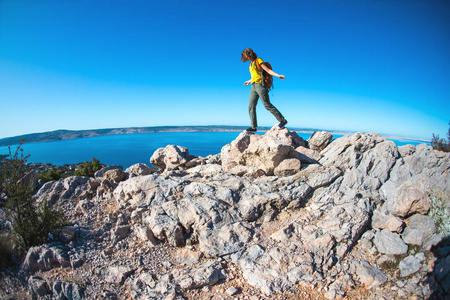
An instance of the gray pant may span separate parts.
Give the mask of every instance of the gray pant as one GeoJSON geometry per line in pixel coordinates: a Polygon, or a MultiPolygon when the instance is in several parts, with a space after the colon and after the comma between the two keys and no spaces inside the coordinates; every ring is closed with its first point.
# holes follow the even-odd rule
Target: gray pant
{"type": "Polygon", "coordinates": [[[259,98],[260,98],[265,108],[274,115],[276,119],[280,122],[284,120],[283,115],[279,112],[277,108],[271,104],[268,93],[268,89],[261,83],[253,83],[251,89],[249,100],[249,114],[251,122],[251,126],[255,128],[257,127],[256,106],[259,98]]]}

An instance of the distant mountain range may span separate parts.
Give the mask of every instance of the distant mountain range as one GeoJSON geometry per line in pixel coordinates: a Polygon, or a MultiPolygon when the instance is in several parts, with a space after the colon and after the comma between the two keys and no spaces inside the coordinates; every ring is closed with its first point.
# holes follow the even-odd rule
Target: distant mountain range
{"type": "MultiPolygon", "coordinates": [[[[100,136],[124,134],[146,133],[165,132],[215,132],[238,131],[242,131],[246,129],[246,126],[159,126],[157,127],[144,127],[122,128],[103,129],[83,130],[59,130],[47,132],[29,134],[6,138],[0,139],[0,146],[16,145],[21,143],[22,139],[26,143],[32,143],[47,142],[65,140],[100,136]]],[[[316,129],[297,129],[306,132],[312,132],[317,131],[316,129]]],[[[270,129],[270,127],[260,127],[259,129],[262,131],[270,129]]],[[[293,128],[290,130],[298,130],[293,128]]]]}

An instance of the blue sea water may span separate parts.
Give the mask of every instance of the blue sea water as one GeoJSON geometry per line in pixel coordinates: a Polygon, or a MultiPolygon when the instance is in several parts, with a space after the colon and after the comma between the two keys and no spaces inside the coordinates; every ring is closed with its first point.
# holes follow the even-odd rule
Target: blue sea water
{"type": "MultiPolygon", "coordinates": [[[[50,163],[55,165],[74,164],[86,161],[91,161],[93,157],[99,159],[101,163],[108,165],[121,165],[125,168],[137,163],[141,163],[150,164],[149,160],[154,151],[170,144],[182,146],[188,148],[191,155],[207,157],[210,154],[215,154],[220,153],[222,147],[235,139],[241,132],[161,132],[159,133],[147,133],[104,136],[51,142],[27,144],[23,145],[24,154],[30,154],[28,162],[50,163]]],[[[405,139],[403,140],[393,140],[397,146],[408,144],[412,144],[417,145],[424,142],[405,139]]],[[[0,147],[0,154],[8,154],[8,147],[0,147]]],[[[305,140],[310,137],[311,133],[298,133],[305,140]]],[[[334,134],[334,138],[342,137],[343,135],[334,134]]],[[[14,151],[17,147],[12,145],[11,150],[14,151]]]]}

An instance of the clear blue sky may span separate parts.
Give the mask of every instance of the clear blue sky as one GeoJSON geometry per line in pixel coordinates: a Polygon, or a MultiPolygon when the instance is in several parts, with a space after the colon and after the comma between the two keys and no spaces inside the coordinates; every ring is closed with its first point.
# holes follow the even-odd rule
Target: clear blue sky
{"type": "MultiPolygon", "coordinates": [[[[433,132],[445,138],[450,117],[450,0],[384,0],[244,1],[62,0],[0,0],[0,138],[29,133],[66,129],[74,130],[123,127],[177,125],[250,125],[247,109],[249,88],[242,84],[249,79],[248,64],[239,61],[243,48],[250,47],[265,60],[270,61],[275,71],[286,76],[285,81],[275,78],[275,88],[271,96],[272,102],[285,116],[291,127],[372,132],[418,138],[430,138],[433,132]]],[[[271,126],[276,123],[275,118],[258,103],[259,126],[271,126]]]]}

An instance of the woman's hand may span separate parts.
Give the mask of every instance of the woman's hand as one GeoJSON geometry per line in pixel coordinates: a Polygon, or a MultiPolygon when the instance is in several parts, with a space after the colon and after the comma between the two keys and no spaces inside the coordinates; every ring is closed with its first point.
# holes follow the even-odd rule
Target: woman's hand
{"type": "Polygon", "coordinates": [[[244,83],[245,86],[247,86],[251,83],[251,79],[245,82],[244,83]]]}
{"type": "Polygon", "coordinates": [[[281,75],[270,69],[263,63],[262,65],[261,63],[261,66],[265,71],[271,75],[279,78],[283,80],[285,79],[285,76],[283,75],[281,75]]]}

